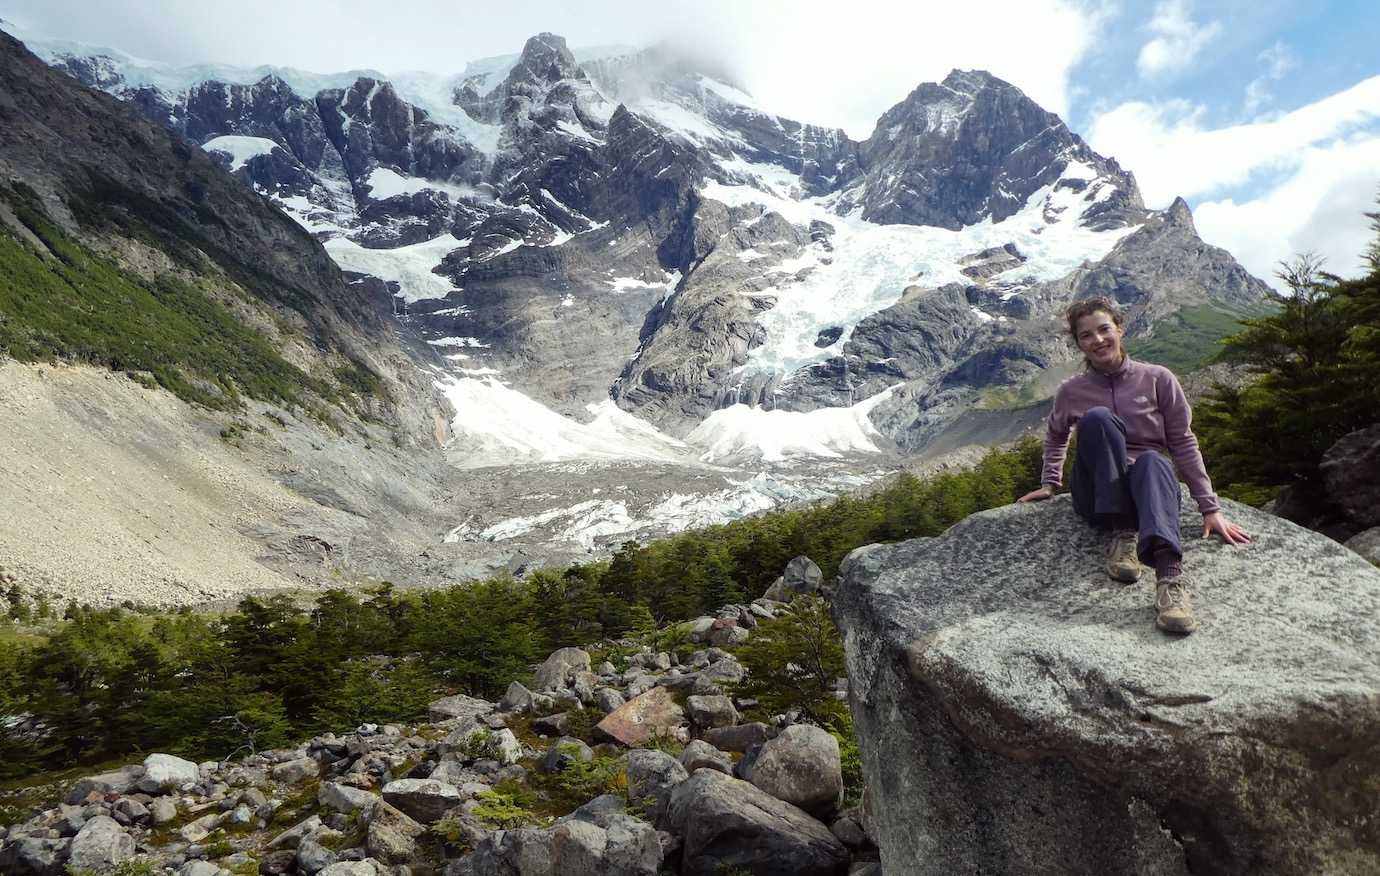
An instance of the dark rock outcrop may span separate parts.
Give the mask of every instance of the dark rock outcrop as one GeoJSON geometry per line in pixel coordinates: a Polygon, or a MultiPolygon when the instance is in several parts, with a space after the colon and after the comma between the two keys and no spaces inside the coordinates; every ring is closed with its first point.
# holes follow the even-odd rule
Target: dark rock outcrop
{"type": "Polygon", "coordinates": [[[851,684],[850,702],[862,745],[870,804],[885,872],[899,874],[973,872],[1171,874],[1373,872],[1380,868],[1380,837],[1371,818],[1380,802],[1380,635],[1372,619],[1380,614],[1380,572],[1333,542],[1263,512],[1229,502],[1228,513],[1254,536],[1244,549],[1198,539],[1198,518],[1184,502],[1185,568],[1196,585],[1201,630],[1187,639],[1168,638],[1154,629],[1150,588],[1112,584],[1102,568],[1104,538],[1076,518],[1066,498],[1033,505],[1013,505],[973,515],[939,537],[858,549],[845,560],[834,612],[843,632],[851,684]]]}

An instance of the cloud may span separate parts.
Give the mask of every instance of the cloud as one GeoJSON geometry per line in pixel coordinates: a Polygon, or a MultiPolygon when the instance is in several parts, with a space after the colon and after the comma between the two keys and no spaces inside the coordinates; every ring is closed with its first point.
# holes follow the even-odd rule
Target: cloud
{"type": "Polygon", "coordinates": [[[1372,207],[1380,177],[1380,75],[1305,106],[1267,119],[1215,128],[1204,125],[1205,106],[1184,101],[1124,103],[1094,118],[1088,142],[1135,173],[1148,206],[1162,208],[1179,194],[1194,201],[1197,226],[1204,239],[1229,249],[1253,274],[1272,281],[1276,263],[1302,251],[1317,251],[1328,259],[1329,269],[1344,275],[1355,273],[1368,232],[1362,212],[1372,207]]]}
{"type": "Polygon", "coordinates": [[[1273,95],[1270,91],[1270,84],[1280,80],[1298,64],[1297,58],[1285,43],[1277,41],[1274,45],[1259,53],[1258,60],[1266,66],[1264,72],[1248,84],[1245,90],[1244,111],[1249,115],[1253,115],[1273,100],[1273,95]]]}
{"type": "Polygon", "coordinates": [[[181,64],[217,62],[249,66],[272,63],[325,73],[359,68],[459,73],[467,60],[519,52],[526,39],[541,30],[559,33],[574,47],[645,45],[667,39],[696,47],[737,73],[740,82],[770,110],[806,122],[843,127],[856,138],[869,136],[878,116],[924,81],[939,81],[952,68],[983,68],[1015,84],[1051,112],[1068,114],[1070,73],[1095,44],[1109,7],[1104,0],[973,0],[959,4],[897,3],[892,0],[853,0],[841,15],[833,8],[780,0],[702,0],[694,4],[652,4],[621,0],[508,0],[500,12],[477,0],[413,0],[404,13],[389,13],[370,0],[319,0],[284,4],[275,0],[239,0],[233,3],[187,3],[176,0],[125,0],[118,4],[99,4],[84,0],[6,0],[6,15],[34,29],[35,35],[109,45],[135,55],[181,64]]]}
{"type": "Polygon", "coordinates": [[[1279,262],[1308,251],[1325,257],[1325,269],[1344,277],[1363,273],[1362,253],[1373,236],[1364,212],[1373,211],[1380,179],[1380,135],[1304,149],[1295,174],[1258,197],[1238,203],[1231,198],[1200,203],[1195,209],[1195,222],[1203,239],[1228,249],[1248,270],[1283,290],[1283,285],[1273,274],[1279,262]]]}
{"type": "Polygon", "coordinates": [[[1188,67],[1201,50],[1221,31],[1221,23],[1213,20],[1202,26],[1191,19],[1189,0],[1159,0],[1146,27],[1154,36],[1142,46],[1137,58],[1137,69],[1143,78],[1155,78],[1174,74],[1188,67]]]}
{"type": "Polygon", "coordinates": [[[1216,128],[1204,126],[1205,106],[1178,99],[1154,103],[1138,101],[1123,103],[1093,118],[1087,139],[1096,151],[1112,156],[1135,173],[1148,205],[1165,206],[1177,195],[1189,197],[1215,194],[1272,173],[1289,173],[1300,163],[1301,150],[1376,126],[1380,121],[1380,75],[1303,107],[1268,119],[1216,128]]]}

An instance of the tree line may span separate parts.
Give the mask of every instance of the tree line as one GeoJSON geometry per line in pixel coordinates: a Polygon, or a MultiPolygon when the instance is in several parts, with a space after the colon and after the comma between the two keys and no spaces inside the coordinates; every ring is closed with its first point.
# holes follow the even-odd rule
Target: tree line
{"type": "Polygon", "coordinates": [[[388,584],[361,595],[333,589],[306,606],[286,596],[245,598],[227,615],[66,606],[64,621],[44,640],[26,642],[0,637],[0,719],[9,722],[0,737],[0,775],[14,776],[159,749],[198,759],[288,744],[322,731],[349,729],[363,722],[415,721],[436,694],[457,691],[494,699],[555,648],[641,634],[761,595],[794,555],[808,554],[831,576],[846,553],[863,544],[936,534],[975,511],[1009,503],[1038,481],[1040,444],[1029,438],[1012,449],[989,452],[975,467],[925,478],[902,474],[869,496],[841,498],[809,508],[769,513],[644,544],[625,543],[609,560],[540,570],[522,580],[502,577],[423,591],[402,591],[388,584]]]}

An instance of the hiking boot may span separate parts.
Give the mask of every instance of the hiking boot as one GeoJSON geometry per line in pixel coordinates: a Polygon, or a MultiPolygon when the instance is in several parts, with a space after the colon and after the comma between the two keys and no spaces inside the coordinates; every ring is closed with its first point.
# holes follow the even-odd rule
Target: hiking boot
{"type": "Polygon", "coordinates": [[[1134,583],[1140,578],[1141,566],[1137,557],[1137,532],[1133,530],[1118,530],[1114,535],[1108,553],[1106,569],[1112,579],[1125,583],[1134,583]]]}
{"type": "Polygon", "coordinates": [[[1193,632],[1197,625],[1194,616],[1186,580],[1180,577],[1159,579],[1156,590],[1157,627],[1166,632],[1178,634],[1187,634],[1193,632]]]}

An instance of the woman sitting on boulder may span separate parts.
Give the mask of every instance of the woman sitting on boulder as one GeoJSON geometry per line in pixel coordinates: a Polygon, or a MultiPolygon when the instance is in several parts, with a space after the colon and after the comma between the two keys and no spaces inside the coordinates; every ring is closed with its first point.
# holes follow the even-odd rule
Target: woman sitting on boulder
{"type": "Polygon", "coordinates": [[[1062,383],[1057,391],[1044,442],[1042,486],[1020,498],[1023,503],[1048,499],[1059,486],[1071,431],[1077,426],[1078,444],[1070,485],[1075,512],[1100,528],[1114,531],[1107,559],[1108,575],[1127,584],[1139,580],[1141,562],[1156,568],[1156,625],[1166,632],[1188,634],[1197,627],[1183,570],[1179,522],[1180,486],[1169,456],[1185,479],[1203,517],[1203,538],[1215,532],[1228,544],[1244,544],[1251,540],[1246,532],[1223,516],[1191,427],[1191,409],[1175,375],[1162,366],[1133,361],[1123,349],[1124,318],[1117,306],[1104,296],[1077,301],[1066,310],[1068,329],[1085,357],[1086,370],[1062,383]]]}

